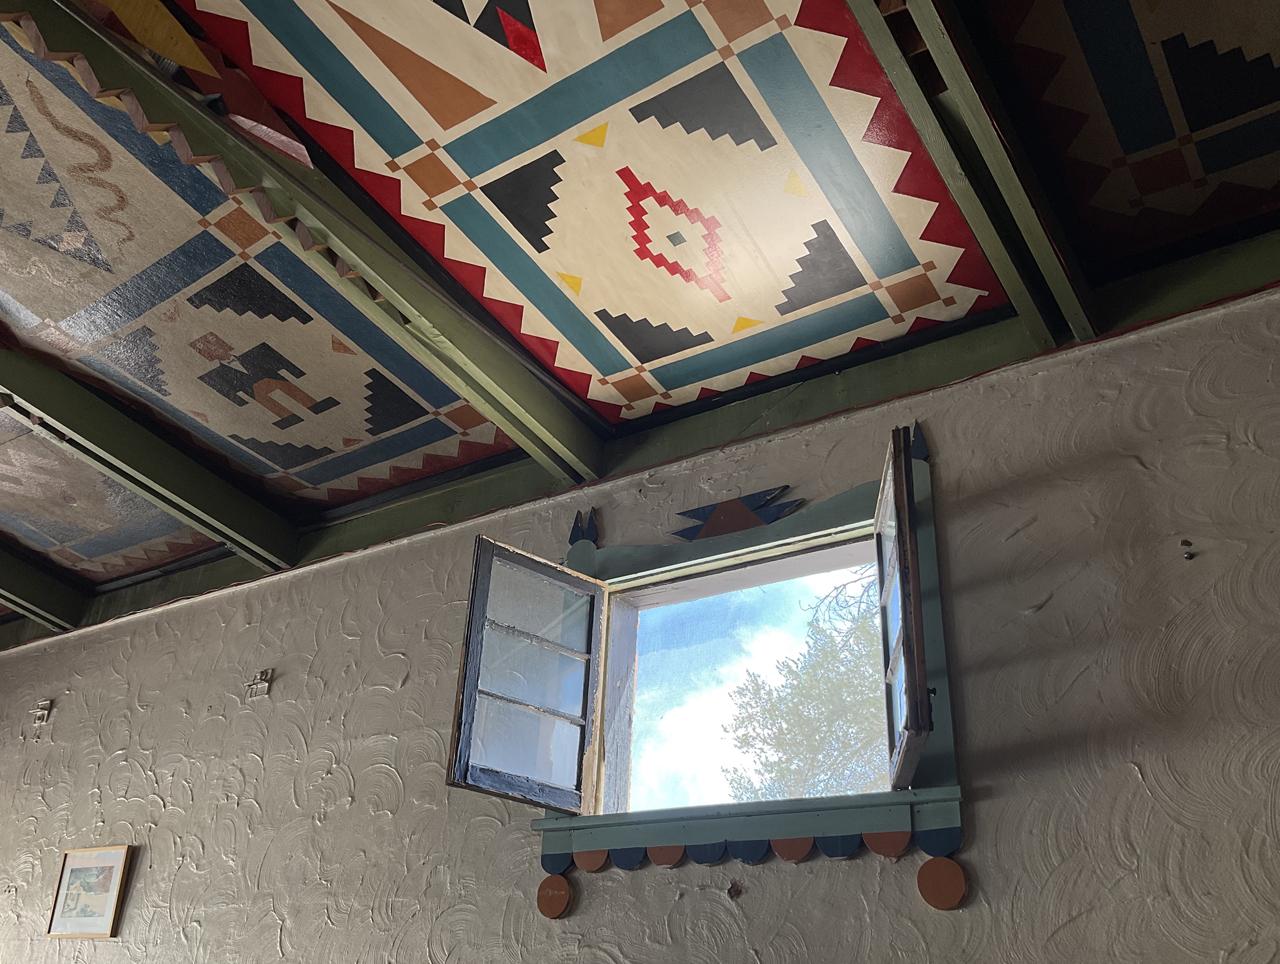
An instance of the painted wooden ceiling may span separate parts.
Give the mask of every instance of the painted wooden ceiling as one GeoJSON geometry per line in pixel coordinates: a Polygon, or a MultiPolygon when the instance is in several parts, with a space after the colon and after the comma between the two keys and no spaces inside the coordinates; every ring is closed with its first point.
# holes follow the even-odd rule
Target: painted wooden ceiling
{"type": "Polygon", "coordinates": [[[207,36],[318,143],[554,376],[613,423],[631,420],[928,328],[945,335],[947,323],[1005,310],[1009,301],[843,0],[562,0],[530,4],[524,0],[178,0],[207,36]]]}
{"type": "Polygon", "coordinates": [[[1099,282],[1276,227],[1280,220],[1280,4],[1264,0],[982,0],[986,20],[974,30],[998,40],[990,50],[993,72],[1013,82],[1002,88],[1044,179],[1060,200],[1060,212],[1087,270],[1099,282]]]}
{"type": "MultiPolygon", "coordinates": [[[[22,47],[17,30],[0,30],[0,319],[10,339],[126,402],[204,455],[270,490],[285,507],[329,509],[509,450],[515,446],[489,420],[417,362],[357,306],[288,247],[252,206],[226,194],[197,168],[182,163],[164,133],[140,134],[122,108],[94,100],[64,66],[38,60],[22,47]]],[[[10,536],[61,563],[75,546],[42,542],[33,495],[38,489],[23,466],[46,464],[50,454],[25,451],[39,440],[14,437],[0,454],[0,476],[15,479],[4,500],[26,498],[22,513],[8,513],[0,525],[10,536]]],[[[112,503],[106,479],[75,482],[75,502],[49,490],[47,520],[100,503],[105,514],[87,529],[101,542],[112,503]]],[[[111,544],[158,531],[158,518],[137,527],[131,502],[111,544]]],[[[120,550],[153,551],[141,541],[120,550]]]]}

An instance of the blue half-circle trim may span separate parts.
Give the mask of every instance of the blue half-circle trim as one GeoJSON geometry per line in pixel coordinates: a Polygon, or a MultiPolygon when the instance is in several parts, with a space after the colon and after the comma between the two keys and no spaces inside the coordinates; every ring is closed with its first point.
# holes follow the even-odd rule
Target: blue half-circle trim
{"type": "Polygon", "coordinates": [[[770,845],[768,840],[750,840],[748,841],[731,841],[727,843],[728,851],[732,857],[746,864],[758,864],[765,860],[770,852],[770,845]]]}
{"type": "Polygon", "coordinates": [[[851,835],[828,836],[815,838],[815,843],[818,848],[826,857],[839,859],[852,857],[860,848],[862,844],[862,834],[853,834],[851,835]]]}

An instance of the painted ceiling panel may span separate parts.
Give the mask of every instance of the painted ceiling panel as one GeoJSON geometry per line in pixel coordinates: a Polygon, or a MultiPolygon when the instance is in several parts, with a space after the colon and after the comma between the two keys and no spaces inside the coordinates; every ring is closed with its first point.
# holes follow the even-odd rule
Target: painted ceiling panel
{"type": "Polygon", "coordinates": [[[148,411],[198,447],[291,499],[322,507],[339,505],[515,448],[496,426],[423,367],[347,296],[296,254],[239,197],[228,197],[199,169],[182,163],[165,135],[140,134],[122,109],[92,99],[67,68],[31,57],[16,29],[0,32],[0,315],[22,346],[59,357],[65,367],[148,411]]]}
{"type": "Polygon", "coordinates": [[[38,436],[28,425],[0,409],[0,540],[8,541],[55,564],[61,570],[95,585],[167,565],[220,544],[181,522],[146,499],[38,436]]]}
{"type": "Polygon", "coordinates": [[[1044,180],[1065,185],[1069,218],[1080,238],[1079,251],[1098,279],[1180,257],[1274,226],[1280,210],[1280,7],[1271,0],[1162,0],[983,0],[1011,73],[1020,80],[1029,109],[1019,118],[1034,149],[1057,166],[1044,180]]]}
{"type": "Polygon", "coordinates": [[[294,118],[550,371],[612,421],[632,419],[925,329],[947,334],[946,322],[1008,309],[1008,299],[843,0],[647,0],[435,2],[376,0],[179,0],[221,50],[243,67],[268,98],[294,118]]]}

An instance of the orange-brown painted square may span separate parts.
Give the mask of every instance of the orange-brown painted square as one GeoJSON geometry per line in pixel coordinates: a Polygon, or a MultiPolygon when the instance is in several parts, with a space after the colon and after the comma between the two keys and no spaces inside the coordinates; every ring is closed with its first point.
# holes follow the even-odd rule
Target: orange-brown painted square
{"type": "Polygon", "coordinates": [[[241,208],[237,208],[215,222],[215,226],[229,239],[242,249],[247,249],[268,235],[268,230],[249,214],[241,208]]]}
{"type": "Polygon", "coordinates": [[[430,197],[438,196],[457,186],[461,182],[436,154],[429,154],[403,167],[406,174],[430,197]]]}
{"type": "Polygon", "coordinates": [[[614,388],[628,401],[634,403],[659,393],[641,374],[637,374],[612,383],[614,388]]]}
{"type": "Polygon", "coordinates": [[[468,431],[484,424],[489,420],[470,405],[461,405],[444,413],[445,418],[462,429],[468,431]]]}
{"type": "Polygon", "coordinates": [[[939,295],[927,274],[921,274],[890,285],[885,288],[900,312],[908,312],[932,303],[939,300],[939,295]]]}
{"type": "Polygon", "coordinates": [[[774,19],[764,0],[705,0],[704,7],[711,15],[728,42],[732,42],[774,19]]]}
{"type": "Polygon", "coordinates": [[[1129,169],[1140,192],[1145,196],[1190,182],[1192,178],[1182,148],[1175,148],[1160,154],[1130,164],[1129,169]]]}

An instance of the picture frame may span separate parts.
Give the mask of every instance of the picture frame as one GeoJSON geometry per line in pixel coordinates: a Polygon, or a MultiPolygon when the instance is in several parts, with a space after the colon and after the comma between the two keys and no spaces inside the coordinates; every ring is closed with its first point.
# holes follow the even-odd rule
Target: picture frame
{"type": "Polygon", "coordinates": [[[128,845],[86,848],[65,851],[62,856],[56,889],[46,934],[53,938],[111,938],[116,936],[123,889],[133,848],[128,845]]]}

